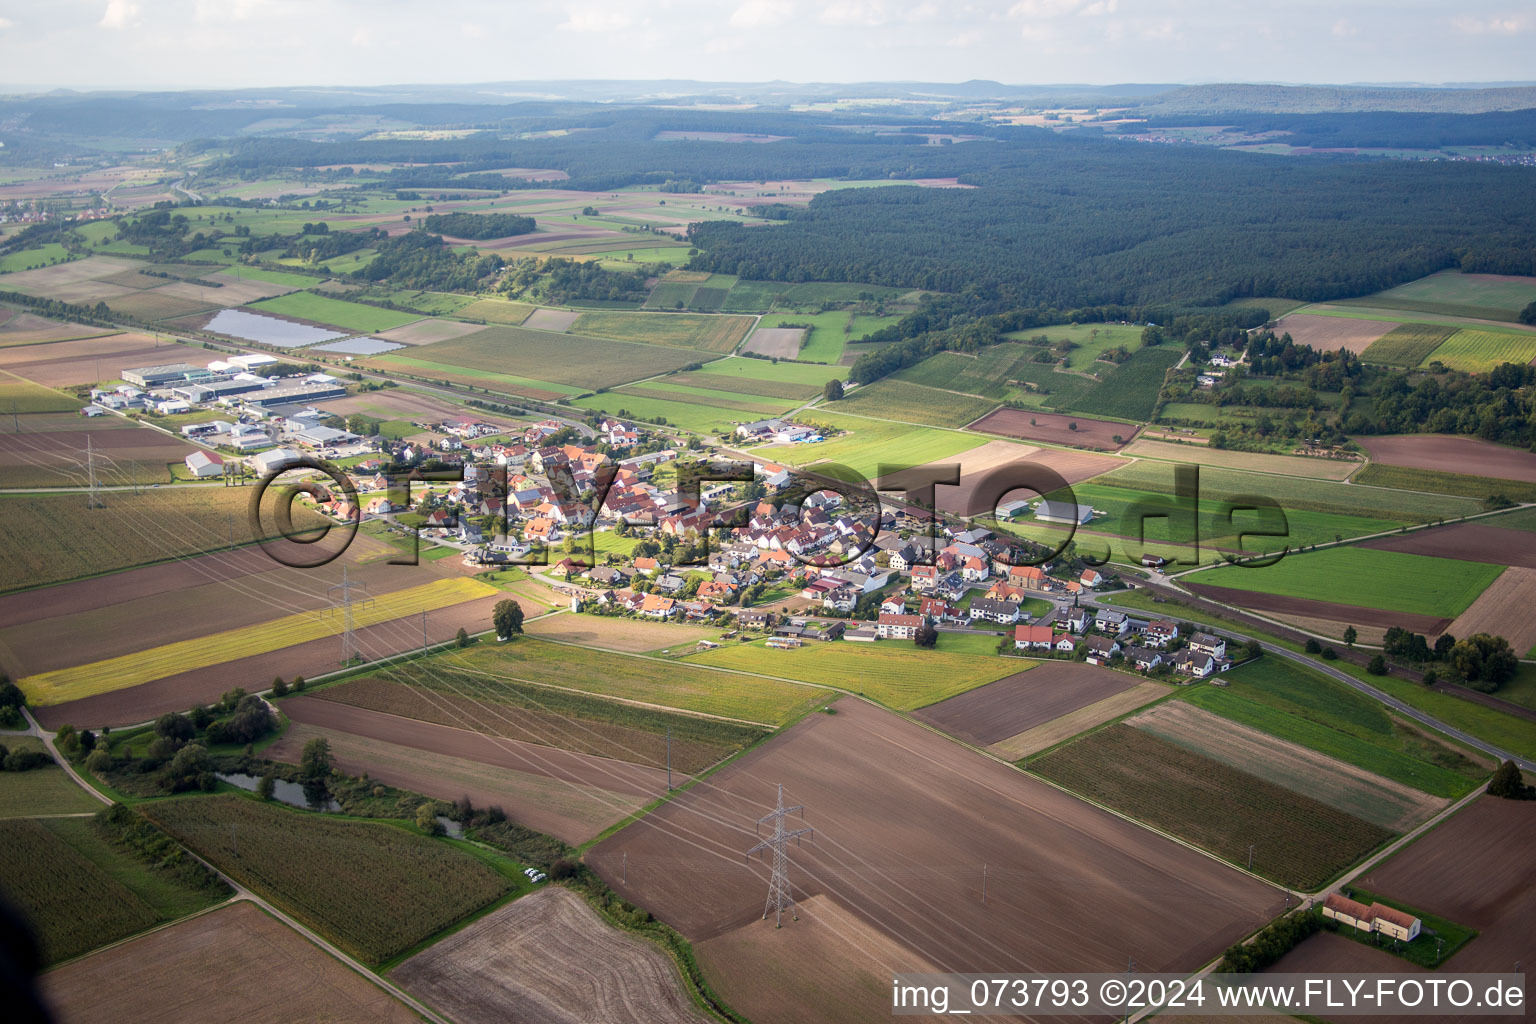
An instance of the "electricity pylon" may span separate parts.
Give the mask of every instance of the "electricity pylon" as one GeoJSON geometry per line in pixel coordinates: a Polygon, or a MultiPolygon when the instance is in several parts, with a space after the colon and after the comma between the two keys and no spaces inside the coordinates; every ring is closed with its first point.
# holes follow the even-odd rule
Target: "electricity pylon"
{"type": "Polygon", "coordinates": [[[342,664],[347,665],[361,657],[355,638],[353,614],[353,598],[352,591],[356,589],[362,591],[365,597],[363,602],[365,606],[373,602],[372,597],[366,597],[366,583],[350,583],[345,566],[343,572],[343,583],[328,588],[328,597],[339,590],[342,595],[340,605],[331,597],[332,611],[339,607],[343,610],[344,626],[342,636],[342,664]]]}
{"type": "Polygon", "coordinates": [[[752,854],[770,850],[773,854],[772,870],[763,920],[772,912],[775,916],[776,927],[781,927],[783,911],[789,910],[794,920],[798,919],[794,911],[794,902],[787,876],[788,860],[786,846],[791,839],[798,840],[803,836],[814,832],[814,828],[785,829],[785,817],[799,811],[803,820],[804,805],[785,807],[783,800],[783,786],[779,783],[776,810],[758,820],[759,835],[762,824],[772,823],[772,832],[768,838],[760,840],[746,855],[749,860],[752,854]]]}

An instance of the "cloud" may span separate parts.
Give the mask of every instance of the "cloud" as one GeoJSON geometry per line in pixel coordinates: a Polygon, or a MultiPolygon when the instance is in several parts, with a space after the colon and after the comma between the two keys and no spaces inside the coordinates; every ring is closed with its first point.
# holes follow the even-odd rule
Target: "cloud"
{"type": "Polygon", "coordinates": [[[140,6],[130,0],[108,0],[104,13],[98,25],[102,28],[116,30],[120,30],[135,26],[138,22],[138,18],[141,12],[140,6]]]}
{"type": "Polygon", "coordinates": [[[634,18],[621,11],[590,8],[571,11],[566,21],[557,26],[561,30],[580,33],[610,33],[630,28],[634,23],[634,18]]]}
{"type": "Polygon", "coordinates": [[[1060,17],[1073,13],[1083,6],[1083,0],[1019,0],[1008,10],[1008,17],[1016,20],[1060,17]]]}
{"type": "Polygon", "coordinates": [[[0,32],[13,27],[14,27],[14,22],[9,19],[4,17],[0,17],[0,32]]]}
{"type": "Polygon", "coordinates": [[[887,17],[882,0],[838,0],[824,9],[819,19],[822,23],[832,25],[873,27],[885,24],[887,17]]]}
{"type": "Polygon", "coordinates": [[[1345,38],[1357,35],[1359,31],[1357,27],[1347,19],[1341,19],[1335,22],[1331,28],[1331,33],[1336,37],[1345,38]]]}
{"type": "Polygon", "coordinates": [[[789,0],[748,0],[731,14],[729,22],[733,27],[742,28],[776,26],[789,20],[794,14],[794,3],[789,0]]]}
{"type": "Polygon", "coordinates": [[[1484,34],[1513,35],[1522,33],[1530,27],[1531,21],[1523,15],[1503,15],[1484,18],[1462,17],[1453,22],[1458,31],[1468,34],[1484,34]]]}

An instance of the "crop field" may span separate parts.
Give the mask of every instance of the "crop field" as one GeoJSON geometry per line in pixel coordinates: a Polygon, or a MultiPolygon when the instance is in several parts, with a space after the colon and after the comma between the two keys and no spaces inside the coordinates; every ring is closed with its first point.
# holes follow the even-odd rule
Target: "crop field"
{"type": "Polygon", "coordinates": [[[1076,384],[1080,388],[1088,383],[1084,378],[1055,373],[1046,364],[1033,363],[1033,357],[1042,350],[1038,347],[1021,344],[998,344],[981,348],[975,355],[952,352],[941,352],[916,365],[897,372],[893,378],[917,384],[997,399],[1008,397],[1011,391],[1008,381],[1020,378],[1027,366],[1037,373],[1048,373],[1061,378],[1064,385],[1076,384]]]}
{"type": "MultiPolygon", "coordinates": [[[[1498,495],[1520,502],[1536,502],[1536,483],[1442,471],[1438,470],[1372,463],[1360,471],[1353,479],[1358,484],[1412,491],[1429,492],[1483,500],[1498,495]]],[[[1527,466],[1510,471],[1528,472],[1527,466]]],[[[1456,462],[1448,462],[1452,465],[1463,465],[1456,462]]]]}
{"type": "MultiPolygon", "coordinates": [[[[256,625],[217,632],[87,664],[26,676],[18,681],[33,705],[50,705],[115,691],[188,671],[336,635],[341,627],[334,615],[306,611],[256,625]]],[[[381,595],[368,606],[352,614],[355,627],[361,628],[497,594],[494,588],[468,577],[443,579],[381,595]]]]}
{"type": "MultiPolygon", "coordinates": [[[[1367,451],[1374,463],[1453,476],[1468,475],[1536,483],[1536,454],[1467,437],[1425,434],[1364,437],[1356,439],[1367,451]]],[[[1413,489],[1432,490],[1437,488],[1421,487],[1413,489]]]]}
{"type": "Polygon", "coordinates": [[[887,378],[856,389],[840,402],[832,403],[831,407],[844,412],[875,418],[938,426],[962,427],[992,410],[997,404],[990,400],[966,396],[887,378]]]}
{"type": "Polygon", "coordinates": [[[805,328],[773,327],[764,327],[758,326],[752,333],[749,339],[743,347],[742,352],[772,358],[795,359],[799,357],[806,334],[805,328]]]}
{"type": "MultiPolygon", "coordinates": [[[[1278,480],[1272,475],[1203,466],[1199,475],[1202,498],[1222,499],[1243,494],[1267,495],[1276,499],[1288,513],[1292,510],[1311,511],[1412,523],[1459,517],[1482,511],[1480,501],[1451,495],[1437,496],[1329,481],[1300,478],[1278,480]]],[[[1142,461],[1108,474],[1098,482],[1172,495],[1175,475],[1171,465],[1142,461]]]]}
{"type": "Polygon", "coordinates": [[[754,325],[750,317],[679,313],[657,314],[634,312],[583,312],[574,322],[571,329],[580,335],[653,345],[688,348],[719,354],[731,353],[754,325]]]}
{"type": "Polygon", "coordinates": [[[66,261],[71,257],[69,253],[60,243],[47,243],[42,245],[7,254],[0,258],[0,274],[24,271],[66,261]]]}
{"type": "Polygon", "coordinates": [[[1366,362],[1409,368],[1417,367],[1442,343],[1456,333],[1455,328],[1429,324],[1399,324],[1370,344],[1360,355],[1366,362]]]}
{"type": "MultiPolygon", "coordinates": [[[[719,640],[721,629],[669,622],[665,623],[604,616],[574,614],[545,617],[528,621],[525,625],[526,632],[533,635],[585,646],[635,653],[654,651],[664,648],[682,648],[702,640],[719,640]]],[[[599,532],[598,539],[614,536],[607,532],[599,532]]]]}
{"type": "Polygon", "coordinates": [[[792,403],[785,400],[772,401],[765,398],[677,383],[674,378],[665,378],[660,380],[643,382],[621,389],[624,393],[640,396],[650,396],[709,407],[768,415],[785,411],[792,403]]]}
{"type": "Polygon", "coordinates": [[[723,373],[712,372],[719,364],[711,364],[710,371],[696,371],[677,373],[664,378],[665,383],[703,389],[714,392],[722,392],[800,402],[814,397],[819,391],[815,385],[727,375],[723,373]]]}
{"type": "Polygon", "coordinates": [[[1523,307],[1536,299],[1536,278],[1486,274],[1470,274],[1453,271],[1444,271],[1356,300],[1336,300],[1343,304],[1358,302],[1367,305],[1474,318],[1514,321],[1523,307]]]}
{"type": "Polygon", "coordinates": [[[777,363],[767,360],[733,356],[709,363],[701,372],[713,376],[728,376],[740,379],[744,382],[772,382],[797,385],[820,391],[826,381],[840,376],[845,371],[841,368],[814,364],[782,361],[777,363]]]}
{"type": "Polygon", "coordinates": [[[1029,440],[1104,450],[1115,450],[1136,432],[1137,427],[1124,423],[1058,414],[1004,408],[993,412],[971,425],[972,430],[1029,440]]]}
{"type": "Polygon", "coordinates": [[[646,768],[653,777],[648,788],[637,785],[635,766],[600,758],[587,759],[561,751],[393,717],[322,701],[308,706],[332,713],[323,717],[343,720],[350,728],[335,728],[294,720],[281,739],[263,751],[266,758],[300,764],[304,745],[318,738],[328,742],[334,763],[341,771],[446,802],[468,796],[475,807],[500,807],[511,821],[572,844],[583,843],[665,791],[665,772],[646,768]]]}
{"type": "Polygon", "coordinates": [[[1305,345],[1324,353],[1344,349],[1356,355],[1364,353],[1379,339],[1393,330],[1398,325],[1392,321],[1330,316],[1293,312],[1281,318],[1272,329],[1278,337],[1288,334],[1297,345],[1305,345]]]}
{"type": "Polygon", "coordinates": [[[396,328],[420,318],[417,314],[386,309],[330,298],[306,291],[298,291],[261,301],[250,306],[253,311],[282,315],[334,326],[351,331],[371,333],[396,328]]]}
{"type": "Polygon", "coordinates": [[[929,705],[1030,667],[1030,663],[1000,659],[995,656],[920,649],[905,641],[877,641],[870,644],[814,643],[792,650],[767,649],[758,643],[726,646],[689,656],[687,662],[761,673],[816,684],[835,686],[865,695],[897,710],[911,710],[929,705]]]}
{"type": "Polygon", "coordinates": [[[464,306],[456,311],[453,315],[463,319],[483,321],[487,323],[514,326],[521,325],[535,309],[533,305],[494,298],[483,298],[464,306]]]}
{"type": "Polygon", "coordinates": [[[522,325],[528,328],[563,333],[567,333],[583,314],[579,311],[540,307],[534,309],[522,325]]]}
{"type": "Polygon", "coordinates": [[[384,341],[406,345],[424,345],[472,334],[482,329],[480,324],[440,318],[425,318],[403,326],[379,333],[375,336],[384,341]]]}
{"type": "Polygon", "coordinates": [[[1202,572],[1191,581],[1207,585],[1408,613],[1453,618],[1465,610],[1500,575],[1501,566],[1355,547],[1341,547],[1289,555],[1276,564],[1261,569],[1220,567],[1202,572]]]}
{"type": "Polygon", "coordinates": [[[1536,334],[1518,334],[1470,329],[1464,329],[1456,332],[1426,356],[1421,366],[1426,366],[1434,362],[1440,362],[1451,369],[1474,373],[1486,372],[1504,363],[1512,363],[1523,366],[1536,359],[1536,334]]]}
{"type": "MultiPolygon", "coordinates": [[[[0,532],[0,592],[49,584],[228,546],[231,516],[238,522],[246,515],[250,494],[243,488],[195,488],[182,490],[160,489],[140,494],[121,491],[106,494],[106,509],[88,510],[82,495],[66,494],[11,495],[0,498],[6,529],[0,532]]],[[[307,526],[313,513],[296,509],[296,526],[307,526]]],[[[233,537],[237,543],[249,540],[249,528],[233,537]]]]}
{"type": "Polygon", "coordinates": [[[237,881],[289,912],[352,955],[369,964],[379,964],[507,894],[512,885],[489,865],[448,845],[389,825],[342,820],[236,796],[174,798],[144,805],[144,814],[237,881]]]}
{"type": "Polygon", "coordinates": [[[121,368],[157,364],[179,360],[206,361],[205,350],[176,344],[142,333],[125,332],[84,337],[41,344],[15,345],[0,351],[0,368],[39,384],[56,387],[116,382],[121,368]]]}
{"type": "Polygon", "coordinates": [[[1077,398],[1052,404],[1054,408],[1133,421],[1146,421],[1152,417],[1158,395],[1168,371],[1181,359],[1181,354],[1165,346],[1139,349],[1128,360],[1100,373],[1100,381],[1077,398]]]}
{"type": "Polygon", "coordinates": [[[1536,606],[1536,569],[1513,565],[1514,556],[1507,560],[1512,564],[1480,596],[1447,627],[1447,631],[1458,638],[1485,632],[1506,638],[1517,653],[1524,653],[1536,645],[1536,617],[1529,612],[1536,606]]]}
{"type": "Polygon", "coordinates": [[[484,686],[493,688],[502,683],[540,684],[598,696],[776,726],[824,704],[833,694],[821,688],[722,671],[713,671],[685,663],[661,661],[526,638],[507,644],[447,652],[440,660],[441,669],[457,671],[462,679],[479,679],[484,686]]]}
{"type": "Polygon", "coordinates": [[[1032,665],[1030,671],[1006,677],[925,708],[917,717],[973,745],[984,746],[1000,742],[1139,685],[1135,676],[1081,663],[1047,661],[1032,665]]]}
{"type": "MultiPolygon", "coordinates": [[[[1281,893],[893,714],[861,702],[842,701],[837,715],[814,715],[767,742],[587,852],[587,861],[608,881],[639,903],[698,944],[760,925],[767,867],[754,860],[750,869],[716,852],[750,848],[758,818],[773,805],[781,782],[786,803],[802,804],[817,837],[792,853],[796,901],[832,903],[907,953],[898,962],[928,962],[939,971],[1110,971],[1124,968],[1125,948],[1136,949],[1138,966],[1152,971],[1193,969],[1281,908],[1281,893]],[[1074,926],[1074,915],[1117,920],[1113,938],[1074,926]],[[982,862],[988,866],[988,902],[980,900],[982,862]],[[1184,924],[1171,932],[1166,921],[1176,912],[1184,924]]],[[[826,993],[796,985],[762,991],[757,999],[776,998],[772,1019],[825,1020],[826,993]]],[[[708,957],[705,963],[733,974],[718,981],[726,989],[764,986],[764,972],[778,969],[754,959],[708,957]]],[[[874,1020],[889,1012],[888,982],[848,1009],[845,1020],[874,1020]]]]}
{"type": "Polygon", "coordinates": [[[1510,533],[1499,524],[1503,516],[1488,519],[1455,523],[1363,542],[1361,546],[1430,556],[1475,561],[1499,565],[1536,569],[1536,545],[1513,543],[1510,533]]]}
{"type": "Polygon", "coordinates": [[[421,1018],[399,1001],[250,902],[242,901],[99,953],[44,974],[39,986],[60,1024],[82,1024],[110,1017],[126,1021],[154,1021],[158,1024],[200,1024],[212,1020],[239,1020],[247,1024],[290,1024],[295,1021],[325,1021],[331,1024],[417,1024],[421,1018]],[[217,965],[218,984],[206,984],[211,963],[217,965]],[[299,984],[274,984],[273,979],[303,979],[299,984]]]}
{"type": "Polygon", "coordinates": [[[1255,453],[1210,448],[1204,445],[1182,444],[1143,438],[1138,439],[1120,452],[1125,455],[1208,466],[1331,480],[1343,480],[1362,465],[1358,461],[1255,453]]]}
{"type": "Polygon", "coordinates": [[[801,327],[808,332],[798,351],[797,359],[812,362],[836,364],[844,357],[845,345],[860,340],[875,331],[896,321],[898,317],[859,313],[850,311],[829,311],[809,313],[784,313],[770,314],[763,317],[760,327],[768,329],[801,327]]]}
{"type": "Polygon", "coordinates": [[[817,462],[833,462],[849,467],[871,479],[876,477],[880,464],[910,466],[943,459],[979,446],[979,438],[956,431],[938,428],[915,428],[905,425],[858,417],[824,413],[818,409],[804,419],[850,432],[821,442],[769,447],[762,451],[779,462],[794,466],[803,466],[817,462]]]}
{"type": "Polygon", "coordinates": [[[391,981],[461,1024],[583,1024],[598,1020],[615,1024],[680,1024],[707,1020],[684,991],[676,965],[658,946],[609,926],[576,892],[549,885],[498,910],[409,959],[390,972],[391,981]]]}
{"type": "Polygon", "coordinates": [[[0,410],[14,414],[25,413],[73,412],[81,408],[84,403],[74,397],[0,370],[0,410]]]}
{"type": "Polygon", "coordinates": [[[4,310],[12,315],[0,321],[0,348],[46,342],[94,337],[112,333],[110,329],[52,320],[33,314],[4,310]]]}
{"type": "MultiPolygon", "coordinates": [[[[935,502],[941,511],[967,516],[991,514],[996,510],[985,507],[990,497],[982,490],[990,474],[1000,467],[1019,462],[1048,467],[1073,486],[1124,464],[1124,460],[1082,452],[1060,449],[1048,449],[1006,441],[994,440],[969,450],[940,460],[960,467],[959,485],[941,486],[935,489],[935,502]]],[[[882,483],[894,487],[906,482],[900,473],[882,483]]],[[[1013,497],[1032,492],[1011,492],[1013,497]]]]}
{"type": "MultiPolygon", "coordinates": [[[[99,809],[102,804],[72,780],[57,764],[20,772],[0,772],[0,819],[53,814],[85,813],[99,809]]],[[[43,742],[36,737],[0,731],[0,744],[10,753],[25,751],[44,752],[43,742]]]]}
{"type": "MultiPolygon", "coordinates": [[[[87,487],[90,479],[87,445],[93,450],[98,482],[104,486],[171,482],[171,464],[179,463],[195,448],[183,440],[144,428],[123,429],[127,424],[113,416],[92,419],[76,418],[74,430],[32,431],[28,420],[19,421],[19,430],[0,431],[0,480],[8,487],[87,487]]],[[[49,413],[35,413],[30,416],[54,416],[49,413]]],[[[12,427],[13,420],[6,419],[5,427],[12,427]]]]}
{"type": "Polygon", "coordinates": [[[646,392],[637,390],[619,389],[577,399],[573,404],[581,408],[599,411],[624,418],[631,418],[654,423],[661,423],[700,433],[729,433],[737,423],[772,414],[768,412],[722,408],[715,404],[699,404],[692,397],[682,393],[673,393],[674,400],[664,397],[665,392],[646,392]]]}
{"type": "MultiPolygon", "coordinates": [[[[220,308],[222,303],[212,298],[191,298],[159,288],[155,288],[107,298],[107,305],[114,313],[141,321],[160,321],[220,308]]],[[[219,295],[218,289],[206,289],[209,296],[219,295]]]]}
{"type": "Polygon", "coordinates": [[[1146,680],[1132,687],[990,745],[989,750],[1008,760],[1018,761],[1133,711],[1168,695],[1167,686],[1146,680]]]}
{"type": "MultiPolygon", "coordinates": [[[[420,356],[408,359],[397,352],[381,357],[377,363],[384,368],[396,364],[453,371],[462,369],[486,371],[587,388],[612,387],[634,380],[661,375],[699,360],[697,353],[681,348],[637,344],[509,327],[491,327],[464,337],[440,341],[420,350],[420,356]]],[[[485,386],[474,374],[465,378],[485,386]]]]}
{"type": "Polygon", "coordinates": [[[1364,770],[1204,710],[1189,701],[1176,700],[1161,703],[1126,720],[1126,724],[1239,771],[1247,771],[1301,795],[1316,799],[1334,808],[1394,832],[1406,832],[1436,814],[1449,803],[1364,770]]]}
{"type": "Polygon", "coordinates": [[[0,821],[0,892],[27,919],[39,937],[43,961],[50,965],[154,925],[160,918],[146,902],[56,836],[41,821],[26,819],[0,821]]]}
{"type": "Polygon", "coordinates": [[[694,775],[764,736],[764,728],[724,720],[629,704],[568,690],[497,680],[446,670],[427,673],[400,666],[370,677],[320,689],[316,699],[413,720],[475,731],[479,733],[654,768],[666,768],[668,731],[671,735],[673,769],[694,775]]]}
{"type": "Polygon", "coordinates": [[[1234,768],[1122,723],[1102,729],[1030,761],[1030,770],[1087,797],[1175,835],[1235,863],[1246,863],[1249,844],[1254,846],[1253,871],[1287,885],[1313,890],[1391,837],[1392,832],[1261,777],[1234,768]]]}

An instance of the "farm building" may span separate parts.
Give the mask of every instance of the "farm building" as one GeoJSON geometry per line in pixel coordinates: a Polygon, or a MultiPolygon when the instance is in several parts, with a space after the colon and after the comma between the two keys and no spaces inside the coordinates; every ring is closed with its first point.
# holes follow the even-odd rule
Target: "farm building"
{"type": "Polygon", "coordinates": [[[197,451],[188,455],[185,460],[188,469],[194,477],[202,478],[218,476],[223,473],[223,460],[216,454],[204,451],[197,451]]]}
{"type": "Polygon", "coordinates": [[[1088,523],[1093,517],[1093,509],[1089,506],[1046,500],[1041,500],[1035,511],[1036,519],[1048,522],[1082,525],[1088,523]]]}
{"type": "Polygon", "coordinates": [[[1378,902],[1368,906],[1333,892],[1325,899],[1322,909],[1323,916],[1353,927],[1360,931],[1377,932],[1402,941],[1411,941],[1421,933],[1421,920],[1405,912],[1378,902]]]}

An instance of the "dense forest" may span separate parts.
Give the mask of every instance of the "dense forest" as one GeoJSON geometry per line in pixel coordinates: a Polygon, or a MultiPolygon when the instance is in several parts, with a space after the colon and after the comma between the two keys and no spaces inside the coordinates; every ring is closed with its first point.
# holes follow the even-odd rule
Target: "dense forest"
{"type": "Polygon", "coordinates": [[[1267,141],[1305,147],[1326,148],[1399,148],[1436,149],[1448,146],[1536,146],[1536,110],[1515,110],[1469,115],[1392,112],[1296,114],[1236,114],[1154,117],[1130,130],[1141,132],[1180,126],[1226,126],[1229,131],[1243,133],[1282,132],[1267,141]]]}
{"type": "Polygon", "coordinates": [[[493,239],[524,234],[533,232],[536,226],[534,218],[511,214],[490,214],[451,213],[447,214],[429,214],[424,221],[424,226],[427,231],[454,237],[478,240],[493,239]]]}

